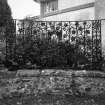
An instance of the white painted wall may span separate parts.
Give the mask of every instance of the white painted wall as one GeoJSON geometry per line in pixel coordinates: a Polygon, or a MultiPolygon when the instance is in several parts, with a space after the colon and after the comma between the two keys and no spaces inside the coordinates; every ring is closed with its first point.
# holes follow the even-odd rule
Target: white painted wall
{"type": "MultiPolygon", "coordinates": [[[[98,19],[105,19],[105,0],[95,0],[95,18],[98,19]]],[[[102,42],[102,50],[104,58],[105,58],[105,20],[102,20],[101,24],[101,28],[102,42]]]]}
{"type": "Polygon", "coordinates": [[[68,12],[64,13],[51,16],[43,18],[42,17],[42,21],[70,21],[83,20],[93,20],[95,17],[95,8],[93,7],[89,8],[83,9],[76,11],[68,12]]]}
{"type": "Polygon", "coordinates": [[[105,19],[105,0],[95,0],[95,15],[96,19],[105,19]]]}
{"type": "Polygon", "coordinates": [[[102,20],[101,23],[101,33],[102,39],[101,37],[102,41],[102,53],[105,60],[105,30],[104,32],[105,28],[105,20],[102,20]]]}
{"type": "MultiPolygon", "coordinates": [[[[94,2],[96,1],[94,0],[58,0],[58,9],[60,10],[73,7],[75,6],[79,6],[80,5],[89,3],[94,2]]],[[[99,1],[100,1],[101,0],[99,0],[99,1]]]]}

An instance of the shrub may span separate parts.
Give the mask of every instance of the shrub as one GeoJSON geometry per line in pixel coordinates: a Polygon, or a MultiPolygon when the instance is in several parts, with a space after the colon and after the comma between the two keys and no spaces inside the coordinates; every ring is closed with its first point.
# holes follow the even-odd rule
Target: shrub
{"type": "MultiPolygon", "coordinates": [[[[80,61],[76,59],[81,59],[81,56],[87,59],[84,55],[80,55],[80,51],[78,46],[72,45],[69,41],[63,42],[58,42],[54,40],[50,40],[47,38],[37,38],[34,40],[30,39],[30,36],[29,36],[27,37],[26,37],[24,41],[22,41],[15,46],[16,52],[15,56],[13,60],[14,61],[17,63],[18,63],[18,65],[22,67],[26,67],[25,65],[29,62],[31,62],[31,66],[32,65],[36,64],[38,66],[36,67],[47,68],[55,68],[74,67],[74,68],[78,66],[78,62],[80,61]],[[78,57],[79,55],[80,57],[80,58],[78,57]]],[[[84,62],[83,60],[82,62],[84,62]]]]}

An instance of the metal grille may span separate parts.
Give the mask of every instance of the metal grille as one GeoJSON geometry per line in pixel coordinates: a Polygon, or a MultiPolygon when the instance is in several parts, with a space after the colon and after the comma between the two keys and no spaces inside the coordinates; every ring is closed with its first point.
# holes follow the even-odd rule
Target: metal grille
{"type": "Polygon", "coordinates": [[[81,53],[85,55],[91,63],[95,63],[93,62],[100,63],[102,60],[101,35],[101,20],[96,20],[78,21],[35,21],[29,20],[25,19],[27,20],[16,20],[8,21],[6,27],[0,27],[0,35],[3,36],[7,36],[2,39],[1,37],[0,40],[4,40],[4,41],[6,44],[6,58],[9,59],[13,58],[15,55],[15,46],[18,42],[19,39],[22,42],[24,42],[25,38],[30,36],[30,40],[34,40],[37,38],[48,38],[48,40],[54,40],[58,42],[60,41],[61,42],[69,41],[72,44],[76,46],[78,46],[81,51],[81,53]]]}

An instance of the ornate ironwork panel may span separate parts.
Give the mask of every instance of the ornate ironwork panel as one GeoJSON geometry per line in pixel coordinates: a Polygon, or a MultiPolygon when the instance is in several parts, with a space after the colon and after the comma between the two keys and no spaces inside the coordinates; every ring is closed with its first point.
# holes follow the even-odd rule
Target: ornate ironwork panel
{"type": "Polygon", "coordinates": [[[88,57],[89,60],[92,60],[92,22],[90,21],[83,21],[77,22],[79,21],[75,22],[70,22],[70,27],[69,25],[70,29],[69,27],[70,32],[69,30],[70,34],[70,41],[71,43],[76,45],[77,46],[78,46],[81,51],[81,53],[88,57]]]}
{"type": "MultiPolygon", "coordinates": [[[[4,27],[4,26],[2,27],[2,25],[0,25],[0,61],[2,60],[5,60],[5,57],[6,57],[6,38],[5,38],[5,35],[6,35],[6,27],[4,27]]],[[[0,63],[1,63],[1,62],[0,63]]]]}
{"type": "Polygon", "coordinates": [[[15,48],[14,50],[16,43],[16,20],[10,20],[6,22],[6,32],[5,36],[6,40],[6,59],[13,59],[15,54],[15,48]]]}
{"type": "Polygon", "coordinates": [[[101,46],[101,21],[99,20],[95,20],[97,21],[93,21],[92,24],[92,52],[93,50],[92,54],[94,59],[93,58],[93,62],[95,62],[100,61],[101,57],[101,49],[102,51],[101,46]]]}
{"type": "MultiPolygon", "coordinates": [[[[35,21],[26,19],[24,20],[16,20],[8,21],[7,23],[7,27],[5,28],[0,27],[0,30],[0,34],[5,35],[6,35],[6,51],[7,57],[11,58],[12,57],[17,53],[18,53],[16,49],[17,46],[15,45],[19,44],[23,46],[21,46],[20,47],[20,51],[23,51],[25,46],[24,42],[25,43],[27,43],[27,41],[35,40],[37,38],[42,38],[40,39],[47,38],[49,41],[54,40],[57,42],[63,42],[67,41],[69,42],[77,48],[80,53],[80,55],[83,55],[88,58],[88,59],[91,63],[98,62],[102,60],[102,56],[101,49],[102,51],[101,44],[101,20],[97,20],[79,21],[35,21]],[[5,30],[3,31],[1,31],[1,30],[5,30]],[[23,42],[23,45],[22,44],[23,42]]],[[[3,38],[0,38],[1,39],[3,38]]]]}

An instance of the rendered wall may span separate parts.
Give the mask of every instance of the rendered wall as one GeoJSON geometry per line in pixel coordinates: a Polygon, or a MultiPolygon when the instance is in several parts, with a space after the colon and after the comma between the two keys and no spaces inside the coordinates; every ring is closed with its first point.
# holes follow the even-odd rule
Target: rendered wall
{"type": "Polygon", "coordinates": [[[102,53],[105,60],[105,20],[102,20],[101,23],[101,34],[102,46],[102,53]]]}
{"type": "MultiPolygon", "coordinates": [[[[105,19],[105,0],[95,0],[95,19],[105,19]]],[[[101,24],[101,28],[102,42],[102,49],[103,55],[105,58],[105,20],[102,20],[101,24]]]]}
{"type": "Polygon", "coordinates": [[[98,19],[105,19],[105,0],[95,0],[95,18],[98,19]]]}
{"type": "Polygon", "coordinates": [[[91,20],[95,18],[95,14],[94,7],[90,7],[92,8],[88,8],[75,11],[69,12],[64,13],[51,16],[49,16],[41,19],[44,21],[70,21],[83,20],[91,20]]]}
{"type": "Polygon", "coordinates": [[[96,1],[94,0],[58,0],[58,6],[59,10],[60,10],[73,7],[85,4],[90,3],[96,1]]]}

